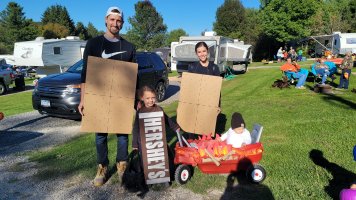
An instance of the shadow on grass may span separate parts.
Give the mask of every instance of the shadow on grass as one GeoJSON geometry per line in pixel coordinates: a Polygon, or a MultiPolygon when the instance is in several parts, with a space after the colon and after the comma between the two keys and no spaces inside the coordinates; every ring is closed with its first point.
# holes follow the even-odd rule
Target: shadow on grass
{"type": "Polygon", "coordinates": [[[96,156],[95,141],[93,135],[81,135],[66,143],[53,148],[49,151],[43,151],[34,152],[30,154],[30,161],[39,163],[39,170],[35,177],[40,180],[44,180],[53,179],[60,177],[65,177],[69,175],[77,175],[81,174],[85,176],[85,177],[94,178],[97,166],[96,161],[96,156]]]}
{"type": "Polygon", "coordinates": [[[266,185],[253,183],[248,178],[246,174],[246,170],[252,167],[252,163],[249,159],[245,158],[245,159],[240,160],[237,166],[237,171],[230,174],[229,175],[226,181],[227,185],[223,195],[222,194],[221,200],[230,200],[234,199],[249,200],[273,200],[275,199],[270,189],[266,185]]]}
{"type": "Polygon", "coordinates": [[[310,151],[309,156],[312,161],[317,165],[321,167],[326,169],[332,175],[332,179],[330,180],[329,181],[329,185],[324,187],[325,192],[332,198],[335,199],[339,199],[339,195],[342,189],[347,188],[349,188],[351,184],[355,181],[356,181],[356,174],[340,166],[335,163],[329,161],[323,156],[323,152],[319,150],[314,149],[310,151]]]}
{"type": "Polygon", "coordinates": [[[343,104],[347,106],[352,109],[356,109],[356,103],[353,102],[345,99],[339,96],[332,94],[324,94],[323,99],[326,101],[331,104],[336,104],[333,102],[338,102],[343,104]]]}

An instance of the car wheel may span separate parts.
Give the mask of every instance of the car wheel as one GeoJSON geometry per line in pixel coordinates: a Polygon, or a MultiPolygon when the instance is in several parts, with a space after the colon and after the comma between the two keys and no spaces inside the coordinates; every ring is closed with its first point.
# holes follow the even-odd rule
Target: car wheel
{"type": "Polygon", "coordinates": [[[7,91],[6,85],[2,82],[0,82],[0,95],[2,95],[6,93],[7,91]]]}
{"type": "Polygon", "coordinates": [[[156,97],[158,102],[160,102],[164,100],[166,89],[163,82],[159,82],[156,87],[155,89],[156,91],[156,97]]]}
{"type": "Polygon", "coordinates": [[[259,183],[263,182],[263,181],[266,177],[266,172],[264,168],[260,165],[256,164],[250,167],[249,168],[246,173],[248,179],[254,183],[259,183]]]}
{"type": "Polygon", "coordinates": [[[176,168],[175,173],[175,181],[180,184],[183,185],[181,184],[186,184],[189,180],[190,179],[192,174],[191,171],[190,167],[187,165],[181,164],[183,165],[180,165],[176,168]]]}

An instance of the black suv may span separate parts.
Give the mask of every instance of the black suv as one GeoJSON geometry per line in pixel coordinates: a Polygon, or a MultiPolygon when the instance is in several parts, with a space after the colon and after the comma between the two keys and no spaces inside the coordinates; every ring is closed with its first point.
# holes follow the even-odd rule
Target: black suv
{"type": "MultiPolygon", "coordinates": [[[[37,110],[42,114],[46,114],[73,119],[80,119],[81,117],[77,108],[80,101],[80,94],[81,72],[83,64],[82,59],[68,69],[65,73],[49,75],[49,76],[39,79],[32,95],[32,100],[33,108],[37,110]]],[[[137,52],[136,57],[136,61],[138,64],[138,70],[137,89],[144,85],[149,85],[157,90],[157,101],[162,101],[164,98],[166,90],[169,84],[167,68],[161,58],[156,53],[148,52],[137,52]]]]}

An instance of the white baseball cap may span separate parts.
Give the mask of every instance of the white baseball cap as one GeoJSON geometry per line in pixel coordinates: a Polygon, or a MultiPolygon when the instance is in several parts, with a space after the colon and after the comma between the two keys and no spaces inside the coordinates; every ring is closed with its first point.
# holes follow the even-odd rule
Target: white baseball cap
{"type": "Polygon", "coordinates": [[[114,7],[116,6],[108,8],[106,15],[106,17],[107,17],[112,14],[115,15],[119,15],[122,19],[123,21],[123,14],[122,10],[118,7],[114,7]],[[112,11],[115,10],[119,11],[117,12],[113,11],[115,12],[112,11]]]}

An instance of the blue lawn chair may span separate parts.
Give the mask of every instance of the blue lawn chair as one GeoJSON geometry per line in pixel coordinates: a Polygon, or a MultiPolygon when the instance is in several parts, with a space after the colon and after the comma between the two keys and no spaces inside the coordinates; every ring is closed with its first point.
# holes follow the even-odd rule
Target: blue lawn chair
{"type": "MultiPolygon", "coordinates": [[[[332,82],[335,78],[334,77],[334,75],[337,71],[337,67],[336,67],[335,63],[329,61],[325,61],[324,64],[328,66],[328,69],[330,73],[328,76],[332,78],[332,82]]],[[[311,67],[311,72],[314,76],[315,77],[314,81],[314,83],[317,77],[316,68],[315,70],[316,63],[314,63],[311,67]]]]}

